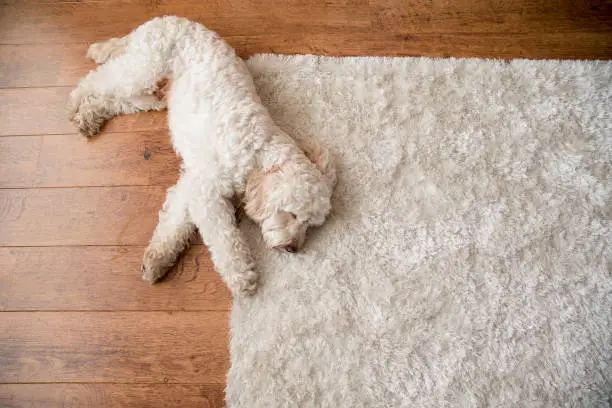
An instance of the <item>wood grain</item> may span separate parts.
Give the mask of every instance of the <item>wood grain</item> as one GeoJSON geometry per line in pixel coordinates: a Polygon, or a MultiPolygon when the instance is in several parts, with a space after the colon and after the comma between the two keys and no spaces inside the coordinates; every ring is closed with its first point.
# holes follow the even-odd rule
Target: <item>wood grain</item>
{"type": "Polygon", "coordinates": [[[147,245],[157,221],[157,214],[165,198],[165,187],[136,187],[98,188],[0,190],[0,246],[45,246],[68,245],[147,245]]]}
{"type": "Polygon", "coordinates": [[[104,310],[195,311],[226,311],[230,309],[231,295],[219,276],[215,271],[205,246],[195,245],[186,253],[165,280],[155,285],[150,285],[140,280],[140,268],[144,247],[66,247],[0,248],[0,311],[104,310]]]}
{"type": "Polygon", "coordinates": [[[94,63],[85,58],[85,55],[88,45],[84,44],[72,44],[67,47],[60,44],[31,44],[26,46],[18,45],[6,45],[0,46],[0,87],[29,87],[52,86],[71,85],[76,84],[76,80],[86,74],[95,67],[94,63]]]}
{"type": "Polygon", "coordinates": [[[496,33],[422,33],[385,31],[381,32],[366,32],[360,33],[320,33],[296,34],[289,36],[272,35],[227,37],[228,42],[235,47],[242,57],[247,57],[256,53],[307,54],[338,56],[388,56],[397,57],[406,56],[509,59],[518,58],[543,59],[612,59],[612,36],[606,32],[544,33],[516,33],[512,34],[496,33]]]}
{"type": "Polygon", "coordinates": [[[178,3],[170,0],[118,0],[110,2],[91,1],[87,2],[64,1],[60,3],[46,2],[11,2],[2,6],[0,17],[0,44],[58,43],[88,43],[126,34],[138,25],[156,16],[176,14],[201,22],[225,36],[240,35],[251,36],[275,34],[288,39],[295,35],[341,33],[345,35],[390,32],[397,34],[454,33],[567,33],[584,31],[587,26],[591,32],[610,30],[611,4],[605,0],[581,1],[515,0],[495,2],[481,0],[469,1],[452,1],[448,0],[404,2],[400,0],[337,2],[270,1],[247,2],[183,0],[178,3]]]}
{"type": "Polygon", "coordinates": [[[32,137],[0,137],[0,187],[31,187],[37,178],[36,178],[39,156],[42,142],[42,138],[34,136],[32,137]]]}
{"type": "Polygon", "coordinates": [[[170,186],[176,183],[180,162],[171,145],[170,138],[166,130],[159,131],[128,133],[106,133],[90,141],[75,134],[59,135],[0,137],[0,188],[91,186],[150,185],[170,186]]]}
{"type": "Polygon", "coordinates": [[[3,312],[0,319],[0,382],[9,383],[34,382],[95,382],[223,384],[228,367],[227,350],[228,333],[227,312],[111,312],[71,312],[53,313],[35,312],[29,313],[3,312]]]}
{"type": "Polygon", "coordinates": [[[7,408],[19,408],[34,407],[57,408],[73,407],[86,408],[183,408],[188,407],[215,408],[224,406],[224,385],[218,384],[193,385],[187,384],[147,384],[143,385],[135,384],[8,384],[0,386],[0,406],[7,408]]]}
{"type": "MultiPolygon", "coordinates": [[[[18,88],[0,89],[0,136],[13,135],[30,135],[75,133],[75,127],[69,122],[65,106],[71,88],[65,87],[57,88],[18,88]]],[[[103,132],[124,132],[152,130],[158,130],[166,128],[166,117],[165,112],[144,112],[133,115],[128,115],[115,118],[109,122],[103,132]]]]}

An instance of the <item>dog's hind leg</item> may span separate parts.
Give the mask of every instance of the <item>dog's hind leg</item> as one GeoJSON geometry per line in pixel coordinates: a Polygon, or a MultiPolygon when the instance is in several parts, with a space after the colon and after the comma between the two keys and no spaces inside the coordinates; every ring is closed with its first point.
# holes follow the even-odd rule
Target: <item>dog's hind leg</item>
{"type": "Polygon", "coordinates": [[[203,191],[196,191],[189,206],[189,212],[210,252],[215,268],[235,295],[246,296],[252,295],[256,291],[258,280],[258,275],[254,270],[254,262],[249,248],[242,234],[237,225],[234,208],[231,202],[213,188],[208,190],[205,185],[203,191]]]}
{"type": "Polygon", "coordinates": [[[116,115],[134,113],[145,110],[160,110],[166,108],[166,100],[156,98],[154,94],[160,81],[169,74],[170,62],[161,56],[162,50],[144,47],[140,48],[129,47],[127,51],[111,59],[88,74],[70,94],[68,104],[69,117],[83,135],[90,137],[98,133],[105,122],[116,115]]]}
{"type": "Polygon", "coordinates": [[[195,226],[188,214],[188,205],[189,183],[188,178],[183,174],[177,184],[169,189],[163,208],[159,213],[159,221],[149,245],[145,250],[142,268],[142,278],[150,283],[154,283],[165,276],[165,275],[174,264],[183,251],[187,248],[195,230],[195,226]]]}
{"type": "Polygon", "coordinates": [[[94,94],[92,93],[84,95],[75,94],[73,90],[68,106],[69,116],[71,121],[78,129],[81,134],[89,138],[94,136],[99,133],[103,125],[110,119],[118,115],[136,113],[141,111],[154,110],[161,110],[165,109],[167,105],[165,100],[160,100],[151,95],[145,94],[132,96],[123,98],[107,95],[94,94]]]}

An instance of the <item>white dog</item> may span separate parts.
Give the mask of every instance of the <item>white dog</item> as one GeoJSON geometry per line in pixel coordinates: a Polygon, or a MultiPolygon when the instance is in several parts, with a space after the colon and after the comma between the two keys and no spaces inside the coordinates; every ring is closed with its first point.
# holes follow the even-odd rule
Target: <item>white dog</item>
{"type": "Polygon", "coordinates": [[[228,44],[202,25],[178,17],[164,17],[151,20],[124,37],[93,44],[87,55],[101,65],[87,75],[70,95],[68,106],[71,120],[85,136],[90,137],[97,133],[106,120],[116,115],[148,110],[169,109],[169,126],[175,151],[183,158],[182,174],[176,185],[170,188],[151,242],[145,252],[142,270],[144,279],[152,283],[162,278],[188,244],[196,226],[209,248],[216,268],[234,293],[250,296],[256,289],[258,280],[250,250],[237,225],[233,198],[242,197],[247,215],[260,225],[264,240],[268,247],[290,252],[298,250],[303,243],[307,227],[321,225],[330,211],[330,199],[335,181],[335,172],[327,152],[316,145],[303,149],[274,123],[256,92],[252,78],[245,64],[228,44]],[[158,83],[169,77],[172,84],[166,98],[157,98],[158,83]]]}

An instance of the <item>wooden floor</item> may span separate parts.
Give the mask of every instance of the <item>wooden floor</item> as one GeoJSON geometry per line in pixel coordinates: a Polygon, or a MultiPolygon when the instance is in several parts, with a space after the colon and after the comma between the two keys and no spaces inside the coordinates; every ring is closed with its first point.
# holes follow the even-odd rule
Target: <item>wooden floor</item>
{"type": "Polygon", "coordinates": [[[139,266],[143,248],[151,235],[166,188],[176,180],[178,162],[170,147],[163,113],[147,113],[116,119],[91,143],[78,136],[63,112],[68,91],[93,65],[83,57],[88,43],[123,34],[153,16],[176,14],[195,19],[220,32],[243,56],[261,52],[343,55],[406,55],[509,58],[612,58],[612,1],[537,0],[291,1],[203,0],[50,0],[28,1],[0,0],[0,384],[0,407],[156,407],[223,406],[225,376],[228,369],[228,315],[231,297],[212,267],[205,247],[196,244],[164,283],[151,287],[140,280],[139,266]]]}

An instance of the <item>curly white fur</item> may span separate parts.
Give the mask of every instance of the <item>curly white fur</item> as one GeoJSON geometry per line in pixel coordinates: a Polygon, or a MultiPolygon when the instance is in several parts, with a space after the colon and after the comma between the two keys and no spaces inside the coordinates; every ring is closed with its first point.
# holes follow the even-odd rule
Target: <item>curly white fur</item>
{"type": "Polygon", "coordinates": [[[144,256],[142,277],[152,283],[163,277],[187,245],[197,225],[205,243],[209,246],[216,269],[236,294],[253,294],[258,278],[249,248],[236,224],[232,198],[244,195],[246,213],[261,226],[266,246],[292,252],[301,247],[308,226],[322,224],[330,210],[330,198],[335,180],[335,172],[327,152],[319,146],[300,146],[274,123],[256,92],[250,73],[233,49],[213,32],[198,24],[181,18],[169,16],[150,20],[126,36],[91,45],[88,57],[102,65],[87,75],[70,95],[68,107],[71,120],[86,137],[97,133],[106,120],[116,115],[165,108],[167,103],[169,111],[169,125],[175,150],[183,159],[182,174],[177,184],[169,190],[165,204],[159,215],[159,223],[144,256]],[[170,77],[172,81],[167,100],[155,96],[159,82],[170,77]]]}

